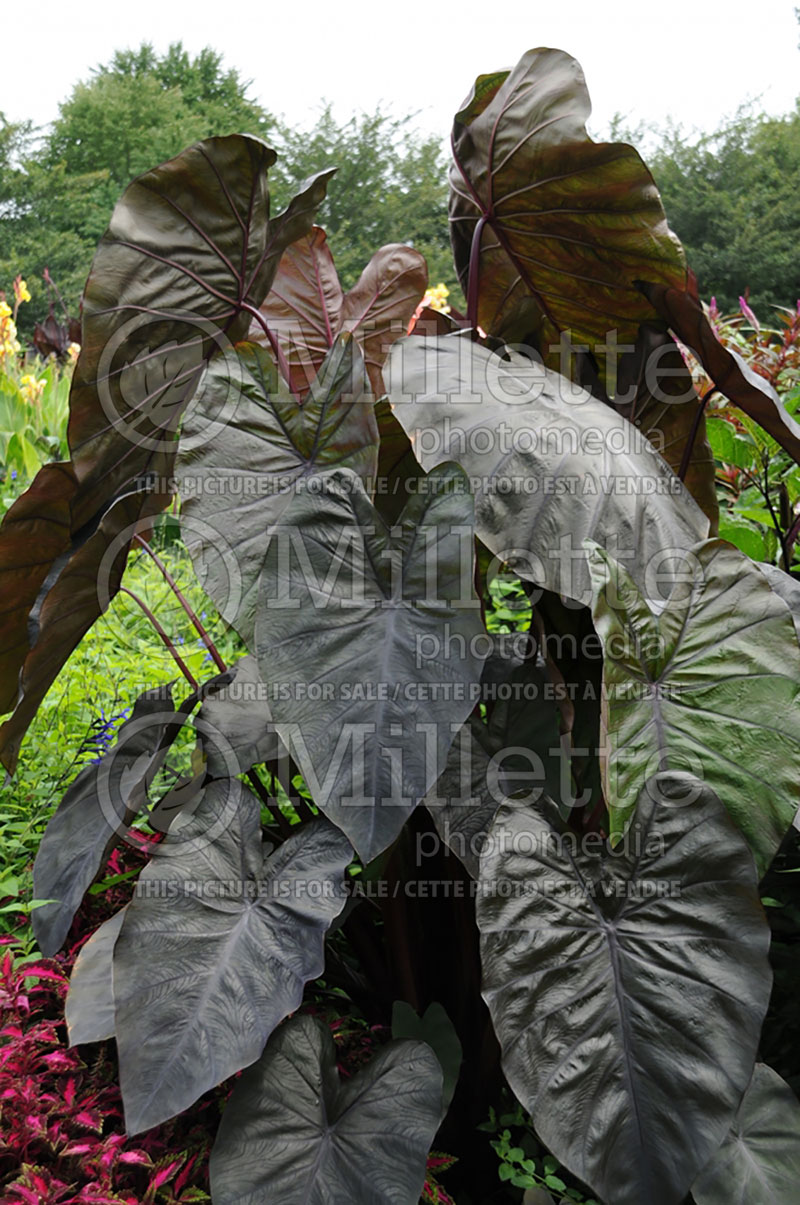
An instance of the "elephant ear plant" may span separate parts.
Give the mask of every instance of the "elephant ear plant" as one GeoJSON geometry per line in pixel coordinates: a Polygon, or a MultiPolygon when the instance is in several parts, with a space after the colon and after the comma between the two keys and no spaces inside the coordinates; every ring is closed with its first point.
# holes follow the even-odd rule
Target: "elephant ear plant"
{"type": "MultiPolygon", "coordinates": [[[[579,64],[559,50],[531,50],[514,69],[481,76],[453,122],[450,219],[455,265],[468,305],[463,320],[425,314],[408,335],[428,280],[423,257],[404,244],[378,249],[355,287],[345,292],[316,215],[332,171],[307,182],[282,215],[271,214],[268,174],[275,153],[254,137],[203,141],[132,183],[117,205],[85,286],[82,350],[71,389],[70,462],[45,466],[0,528],[3,603],[0,758],[12,772],[26,726],[70,653],[122,585],[129,548],[144,546],[170,580],[146,533],[177,491],[182,534],[204,588],[248,651],[229,667],[209,642],[216,674],[198,683],[173,649],[189,690],[152,682],[106,756],[78,774],[51,820],[36,858],[34,930],[45,955],[61,948],[83,895],[134,824],[160,833],[128,905],[99,928],[77,961],[66,1008],[73,1043],[115,1037],[127,1127],[133,1135],[172,1117],[236,1073],[210,1163],[214,1202],[415,1203],[433,1142],[457,1156],[450,1188],[459,1204],[516,1199],[474,1129],[513,1092],[546,1149],[549,1187],[617,1205],[793,1201],[800,1154],[797,1108],[788,1086],[756,1059],[771,987],[769,932],[757,890],[800,804],[800,650],[785,585],[714,534],[718,508],[704,411],[676,339],[692,347],[718,389],[800,460],[800,432],[769,386],[718,345],[648,169],[631,146],[593,143],[584,129],[590,103],[579,64]],[[319,1000],[397,1034],[350,1078],[341,1077],[319,1000]],[[486,632],[490,589],[513,573],[523,584],[531,623],[511,637],[486,632]],[[191,773],[163,793],[163,760],[187,726],[196,741],[191,773]]],[[[536,1161],[523,1159],[517,1185],[541,1191],[536,1161]]]]}

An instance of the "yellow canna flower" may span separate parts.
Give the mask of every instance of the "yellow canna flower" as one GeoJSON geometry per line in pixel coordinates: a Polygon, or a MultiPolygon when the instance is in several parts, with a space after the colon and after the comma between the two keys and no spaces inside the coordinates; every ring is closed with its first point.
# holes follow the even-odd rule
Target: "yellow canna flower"
{"type": "Polygon", "coordinates": [[[20,380],[20,387],[24,399],[28,404],[37,406],[40,404],[46,383],[46,378],[37,378],[30,374],[24,374],[20,380]]]}
{"type": "Polygon", "coordinates": [[[440,283],[435,286],[432,286],[427,289],[422,304],[445,314],[450,312],[450,307],[446,301],[450,291],[444,283],[440,283]]]}
{"type": "Polygon", "coordinates": [[[26,283],[20,275],[14,280],[13,285],[15,297],[17,304],[24,302],[28,302],[32,299],[26,283]]]}
{"type": "Polygon", "coordinates": [[[68,345],[67,352],[70,362],[74,364],[79,356],[81,349],[81,345],[77,343],[73,342],[68,345]]]}
{"type": "Polygon", "coordinates": [[[4,298],[0,300],[0,321],[11,317],[12,311],[8,305],[4,298]]]}

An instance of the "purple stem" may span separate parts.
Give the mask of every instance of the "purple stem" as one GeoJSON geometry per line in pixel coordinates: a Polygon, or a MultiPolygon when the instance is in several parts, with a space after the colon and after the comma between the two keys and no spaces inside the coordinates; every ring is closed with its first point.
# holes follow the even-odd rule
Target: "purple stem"
{"type": "Polygon", "coordinates": [[[218,669],[224,672],[228,667],[202,623],[186,599],[177,583],[164,563],[145,538],[137,533],[135,539],[154,562],[162,574],[166,582],[173,592],[198,634],[205,644],[218,669]]]}

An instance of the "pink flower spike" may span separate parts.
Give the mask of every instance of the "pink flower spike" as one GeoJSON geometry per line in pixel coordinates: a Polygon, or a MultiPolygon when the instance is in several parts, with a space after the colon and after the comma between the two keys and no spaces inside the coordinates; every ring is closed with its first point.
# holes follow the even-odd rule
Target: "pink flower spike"
{"type": "Polygon", "coordinates": [[[739,303],[741,312],[756,331],[760,332],[760,325],[754,313],[743,296],[739,296],[739,303]]]}

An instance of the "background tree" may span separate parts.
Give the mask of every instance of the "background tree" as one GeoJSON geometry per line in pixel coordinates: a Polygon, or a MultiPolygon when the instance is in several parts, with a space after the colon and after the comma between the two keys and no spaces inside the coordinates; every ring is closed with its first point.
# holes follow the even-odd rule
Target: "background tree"
{"type": "Polygon", "coordinates": [[[737,309],[739,295],[749,289],[751,303],[757,308],[777,304],[794,307],[800,295],[800,257],[796,251],[800,242],[800,104],[793,113],[777,119],[742,111],[716,131],[690,143],[680,129],[667,130],[649,160],[671,224],[686,248],[687,256],[697,274],[702,296],[715,294],[722,309],[737,309]]]}
{"type": "Polygon", "coordinates": [[[412,117],[394,118],[378,109],[374,114],[361,113],[339,123],[327,104],[313,129],[301,130],[280,123],[272,134],[280,157],[271,174],[275,199],[281,205],[297,190],[297,186],[310,174],[335,164],[338,170],[328,189],[328,196],[320,208],[318,223],[324,226],[345,288],[353,285],[376,248],[391,242],[408,242],[427,258],[431,283],[444,282],[457,289],[448,231],[447,163],[439,137],[422,136],[411,127],[412,117]]]}
{"type": "Polygon", "coordinates": [[[192,59],[180,43],[173,44],[162,57],[147,42],[137,50],[117,51],[110,62],[95,69],[90,80],[78,83],[60,109],[60,116],[42,138],[28,125],[11,125],[0,117],[0,166],[3,178],[0,195],[0,282],[8,283],[20,272],[27,280],[34,300],[20,315],[23,334],[47,314],[48,298],[41,274],[47,266],[75,314],[97,241],[105,229],[112,206],[132,178],[205,136],[243,131],[266,136],[273,124],[265,110],[248,96],[248,86],[233,69],[224,69],[221,55],[207,47],[192,59]]]}

